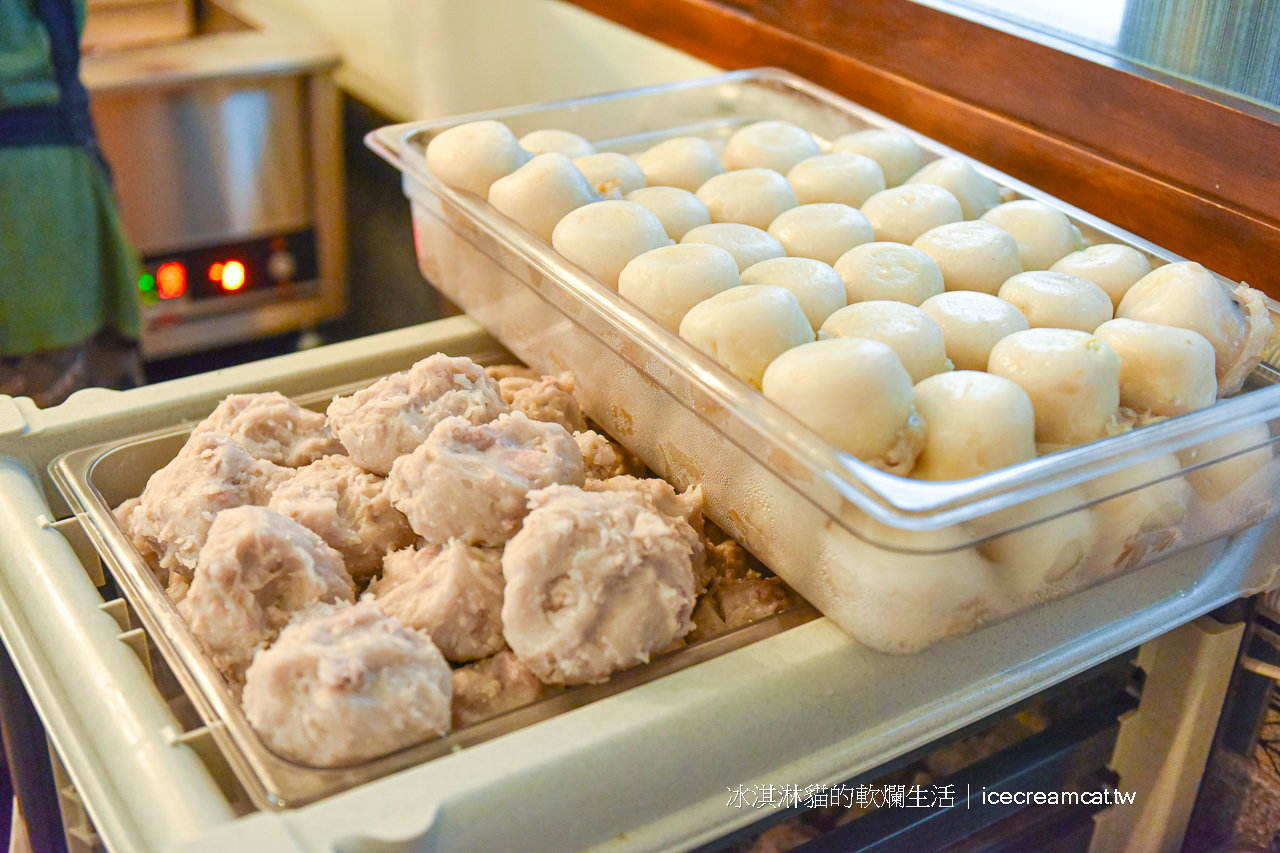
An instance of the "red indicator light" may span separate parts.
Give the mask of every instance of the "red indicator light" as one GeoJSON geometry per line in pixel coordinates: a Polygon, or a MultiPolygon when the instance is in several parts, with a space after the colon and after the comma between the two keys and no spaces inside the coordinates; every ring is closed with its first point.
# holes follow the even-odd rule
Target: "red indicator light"
{"type": "Polygon", "coordinates": [[[216,262],[210,266],[208,272],[208,277],[211,282],[220,283],[222,279],[224,270],[224,264],[220,262],[216,262]]]}
{"type": "Polygon", "coordinates": [[[156,283],[158,292],[161,299],[170,299],[180,297],[185,293],[187,285],[187,274],[185,266],[181,263],[176,261],[163,263],[156,272],[156,283]]]}
{"type": "Polygon", "coordinates": [[[226,291],[236,291],[245,285],[247,278],[246,270],[243,264],[238,261],[232,260],[225,263],[222,268],[221,287],[226,291]]]}

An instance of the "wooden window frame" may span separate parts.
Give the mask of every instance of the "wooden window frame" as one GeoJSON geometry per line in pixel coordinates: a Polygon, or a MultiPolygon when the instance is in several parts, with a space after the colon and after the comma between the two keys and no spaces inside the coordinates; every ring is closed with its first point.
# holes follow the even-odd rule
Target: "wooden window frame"
{"type": "Polygon", "coordinates": [[[908,0],[570,0],[573,4],[727,70],[763,66],[783,67],[1168,249],[1280,299],[1280,114],[1256,104],[1016,27],[1002,28],[908,0]]]}

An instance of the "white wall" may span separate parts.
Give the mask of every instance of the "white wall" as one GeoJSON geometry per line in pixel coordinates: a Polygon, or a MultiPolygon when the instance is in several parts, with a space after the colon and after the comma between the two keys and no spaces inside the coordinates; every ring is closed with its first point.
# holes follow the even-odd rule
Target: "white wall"
{"type": "Polygon", "coordinates": [[[643,85],[650,85],[718,73],[714,67],[557,0],[271,0],[312,23],[338,45],[345,59],[338,83],[395,120],[421,119],[575,97],[643,85]]]}

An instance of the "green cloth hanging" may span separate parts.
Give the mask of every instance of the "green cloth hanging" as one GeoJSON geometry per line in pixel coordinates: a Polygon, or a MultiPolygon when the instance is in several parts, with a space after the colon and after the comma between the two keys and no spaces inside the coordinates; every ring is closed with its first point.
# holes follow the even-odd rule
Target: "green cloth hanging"
{"type": "MultiPolygon", "coordinates": [[[[138,260],[121,229],[115,198],[105,175],[85,150],[71,146],[4,147],[0,142],[0,355],[19,355],[72,345],[109,326],[129,338],[139,337],[137,286],[140,270],[138,260]]],[[[48,38],[29,0],[0,0],[0,108],[46,104],[57,99],[57,86],[50,61],[48,38]]],[[[83,23],[83,0],[76,0],[77,21],[83,23]]]]}

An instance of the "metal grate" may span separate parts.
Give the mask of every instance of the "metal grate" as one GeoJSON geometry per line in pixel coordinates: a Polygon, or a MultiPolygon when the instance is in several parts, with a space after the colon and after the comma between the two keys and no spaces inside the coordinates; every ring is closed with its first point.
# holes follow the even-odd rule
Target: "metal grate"
{"type": "MultiPolygon", "coordinates": [[[[104,599],[98,609],[111,616],[119,628],[116,639],[132,651],[143,665],[179,726],[171,735],[173,743],[188,746],[199,757],[236,813],[242,816],[256,810],[216,743],[210,730],[202,721],[168,666],[154,646],[129,602],[121,596],[79,520],[72,517],[57,522],[52,526],[70,542],[86,573],[104,599]]],[[[68,853],[105,853],[105,849],[93,823],[90,813],[56,751],[51,744],[49,750],[57,796],[67,840],[68,853]]]]}

